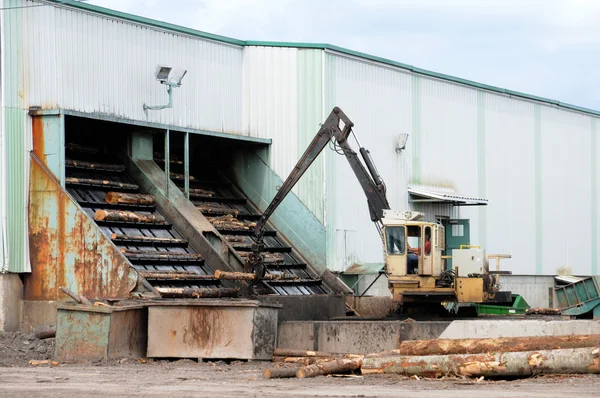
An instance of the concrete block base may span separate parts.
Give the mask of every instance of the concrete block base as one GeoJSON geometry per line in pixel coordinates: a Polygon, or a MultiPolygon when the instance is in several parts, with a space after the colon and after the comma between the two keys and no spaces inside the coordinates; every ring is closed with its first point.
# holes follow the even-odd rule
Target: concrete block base
{"type": "Polygon", "coordinates": [[[19,329],[21,317],[21,308],[23,285],[21,280],[18,274],[0,274],[0,331],[15,331],[19,329]]]}
{"type": "Polygon", "coordinates": [[[279,312],[279,322],[307,320],[313,321],[320,320],[327,320],[331,318],[342,317],[346,315],[345,299],[343,295],[292,295],[288,296],[267,296],[259,297],[260,301],[265,303],[282,305],[282,309],[279,312]]]}
{"type": "Polygon", "coordinates": [[[21,329],[25,332],[31,333],[37,326],[48,325],[56,325],[57,319],[57,307],[58,301],[22,300],[22,312],[21,329]]]}

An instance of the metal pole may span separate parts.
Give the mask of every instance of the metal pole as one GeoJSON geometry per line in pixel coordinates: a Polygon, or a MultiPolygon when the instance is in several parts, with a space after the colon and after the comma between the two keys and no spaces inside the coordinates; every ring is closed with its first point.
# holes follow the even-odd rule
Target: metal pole
{"type": "Polygon", "coordinates": [[[165,133],[165,140],[164,157],[165,167],[166,185],[166,189],[165,191],[167,199],[169,197],[169,193],[170,173],[170,145],[169,141],[170,135],[170,131],[168,128],[165,133]]]}
{"type": "Polygon", "coordinates": [[[184,142],[184,192],[187,199],[189,200],[189,144],[189,132],[185,131],[184,142]]]}

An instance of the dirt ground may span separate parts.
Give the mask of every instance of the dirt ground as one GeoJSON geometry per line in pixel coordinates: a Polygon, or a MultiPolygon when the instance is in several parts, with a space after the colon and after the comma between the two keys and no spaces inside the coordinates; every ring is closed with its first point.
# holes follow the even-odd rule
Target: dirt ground
{"type": "Polygon", "coordinates": [[[0,334],[0,396],[20,397],[99,396],[137,396],[156,397],[175,396],[179,397],[200,396],[238,397],[242,396],[265,397],[295,396],[356,397],[462,397],[475,395],[479,397],[598,397],[600,389],[600,375],[567,375],[545,376],[510,381],[500,380],[496,381],[453,378],[416,380],[397,375],[350,375],[343,377],[320,377],[309,379],[284,379],[266,380],[262,375],[266,368],[274,365],[269,362],[198,362],[191,360],[167,361],[125,359],[108,363],[75,363],[35,366],[29,365],[29,359],[48,359],[53,348],[53,339],[39,340],[30,335],[22,334],[0,334]]]}

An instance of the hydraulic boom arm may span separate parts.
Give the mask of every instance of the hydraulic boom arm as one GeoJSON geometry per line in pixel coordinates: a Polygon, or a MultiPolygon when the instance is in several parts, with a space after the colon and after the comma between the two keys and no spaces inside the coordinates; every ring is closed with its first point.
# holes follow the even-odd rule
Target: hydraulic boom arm
{"type": "Polygon", "coordinates": [[[356,152],[352,149],[347,140],[352,131],[353,123],[340,108],[335,107],[330,114],[306,150],[257,223],[254,230],[255,238],[255,243],[252,248],[253,252],[247,259],[246,265],[247,271],[253,271],[255,275],[255,283],[263,277],[265,272],[261,253],[264,249],[264,228],[269,218],[287,195],[329,142],[334,139],[336,144],[342,151],[348,161],[358,180],[367,198],[368,206],[372,221],[379,223],[383,216],[383,210],[390,208],[386,195],[385,185],[372,162],[369,151],[361,147],[360,153],[368,169],[365,169],[356,152]]]}

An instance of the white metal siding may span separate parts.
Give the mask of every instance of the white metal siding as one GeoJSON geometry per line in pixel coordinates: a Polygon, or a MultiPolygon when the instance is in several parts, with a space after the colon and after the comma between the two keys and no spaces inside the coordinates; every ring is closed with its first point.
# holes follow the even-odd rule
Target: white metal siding
{"type": "MultiPolygon", "coordinates": [[[[592,145],[599,145],[590,115],[557,108],[550,105],[506,96],[440,80],[414,75],[404,70],[329,52],[326,56],[325,110],[339,105],[356,124],[355,130],[362,144],[370,150],[377,166],[388,186],[388,195],[392,208],[406,208],[406,185],[422,186],[432,189],[453,189],[459,194],[489,198],[489,205],[483,208],[471,207],[456,208],[451,212],[441,206],[421,206],[428,216],[445,215],[471,219],[471,243],[484,245],[489,253],[510,253],[514,258],[503,262],[505,268],[516,274],[556,274],[559,268],[568,268],[572,274],[590,274],[598,262],[598,235],[597,216],[591,217],[598,198],[598,166],[592,145]],[[410,133],[406,150],[399,156],[394,150],[394,141],[399,133],[410,133]]],[[[357,231],[355,256],[358,263],[382,262],[383,258],[379,238],[368,216],[363,194],[344,158],[328,153],[334,159],[327,171],[327,182],[336,186],[330,192],[328,218],[333,224],[328,226],[329,242],[339,245],[348,242],[339,238],[336,231],[357,231]]],[[[346,265],[347,249],[335,247],[336,258],[328,257],[328,267],[337,270],[346,265]]]]}
{"type": "Polygon", "coordinates": [[[279,48],[247,47],[244,51],[243,63],[244,67],[244,77],[243,81],[244,95],[243,130],[246,135],[262,138],[271,138],[273,142],[271,148],[271,167],[282,179],[286,178],[291,171],[297,160],[298,144],[297,93],[297,49],[279,48]]]}
{"type": "MultiPolygon", "coordinates": [[[[27,107],[60,108],[82,112],[107,114],[117,117],[234,134],[242,134],[242,48],[236,46],[159,30],[129,22],[92,14],[79,10],[49,5],[10,11],[22,14],[20,29],[14,31],[20,35],[23,55],[23,85],[17,93],[27,107]],[[166,104],[168,100],[165,86],[155,81],[153,74],[157,63],[187,69],[182,86],[174,89],[174,108],[144,113],[143,104],[156,105],[166,104]]],[[[36,3],[23,1],[12,5],[31,5],[36,3]]]]}

